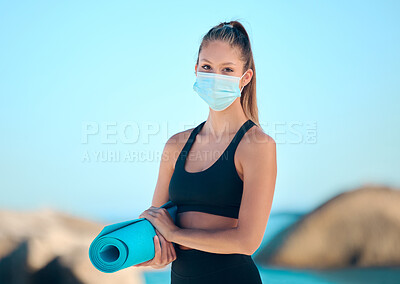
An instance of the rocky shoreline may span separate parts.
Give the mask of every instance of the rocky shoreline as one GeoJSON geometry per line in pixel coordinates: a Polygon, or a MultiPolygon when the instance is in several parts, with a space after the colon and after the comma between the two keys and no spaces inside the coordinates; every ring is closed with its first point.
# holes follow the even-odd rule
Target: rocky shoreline
{"type": "Polygon", "coordinates": [[[36,284],[57,283],[66,284],[95,283],[104,283],[139,284],[144,283],[143,271],[151,268],[132,267],[110,274],[100,272],[91,264],[88,254],[89,245],[105,225],[80,218],[74,217],[64,213],[47,209],[33,211],[22,211],[0,210],[0,283],[17,284],[36,284]]]}
{"type": "Polygon", "coordinates": [[[383,186],[367,185],[340,194],[329,200],[311,212],[305,215],[298,221],[281,232],[270,241],[254,258],[260,265],[278,266],[294,268],[327,269],[335,269],[353,267],[400,267],[400,189],[383,186]]]}

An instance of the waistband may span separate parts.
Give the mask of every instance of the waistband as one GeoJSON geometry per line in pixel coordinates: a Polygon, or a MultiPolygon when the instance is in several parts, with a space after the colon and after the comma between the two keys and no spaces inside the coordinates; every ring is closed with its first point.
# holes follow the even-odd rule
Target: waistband
{"type": "Polygon", "coordinates": [[[176,244],[174,245],[176,253],[180,256],[184,258],[188,257],[189,258],[193,256],[199,256],[219,258],[224,259],[247,260],[252,260],[252,259],[251,255],[242,254],[238,253],[228,253],[230,254],[222,253],[216,253],[210,252],[194,249],[183,249],[179,247],[180,246],[176,244]]]}
{"type": "Polygon", "coordinates": [[[215,253],[194,249],[188,249],[188,250],[179,248],[179,246],[175,244],[176,258],[172,263],[171,270],[172,268],[173,273],[182,277],[195,277],[224,270],[235,267],[238,267],[244,265],[254,265],[251,255],[248,255],[236,253],[224,254],[226,253],[215,253]]]}

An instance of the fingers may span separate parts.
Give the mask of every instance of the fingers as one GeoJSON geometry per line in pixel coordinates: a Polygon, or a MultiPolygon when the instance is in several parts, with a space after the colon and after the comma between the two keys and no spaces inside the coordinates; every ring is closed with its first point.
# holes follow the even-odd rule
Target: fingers
{"type": "Polygon", "coordinates": [[[132,265],[136,267],[140,266],[144,266],[148,265],[151,261],[152,260],[150,260],[134,265],[132,265]]]}
{"type": "Polygon", "coordinates": [[[141,213],[138,218],[146,218],[143,216],[147,214],[152,215],[152,210],[153,210],[158,207],[150,206],[150,207],[141,213]]]}
{"type": "Polygon", "coordinates": [[[176,258],[176,253],[172,242],[167,241],[160,233],[156,228],[156,233],[158,234],[161,244],[163,254],[162,257],[161,261],[163,265],[167,264],[175,260],[176,258]]]}
{"type": "Polygon", "coordinates": [[[165,215],[172,219],[172,218],[167,210],[168,209],[162,208],[151,206],[151,207],[140,214],[138,218],[146,218],[150,216],[150,217],[154,217],[156,218],[161,215],[165,215]]]}
{"type": "Polygon", "coordinates": [[[149,221],[153,218],[151,217],[156,217],[159,213],[159,212],[149,209],[147,210],[146,210],[140,214],[138,218],[144,218],[149,219],[149,221]]]}
{"type": "Polygon", "coordinates": [[[168,259],[170,258],[169,253],[168,244],[166,240],[160,233],[157,229],[156,231],[157,235],[159,235],[159,237],[161,244],[162,249],[161,262],[163,265],[167,263],[168,259]]]}
{"type": "Polygon", "coordinates": [[[155,258],[160,258],[162,251],[162,250],[160,242],[159,237],[157,234],[154,236],[154,240],[155,254],[155,258]]]}
{"type": "Polygon", "coordinates": [[[171,262],[175,260],[177,258],[174,246],[172,242],[170,244],[171,258],[172,256],[171,262]]]}
{"type": "Polygon", "coordinates": [[[169,251],[168,253],[169,257],[167,263],[169,263],[175,260],[176,258],[176,254],[174,246],[172,242],[168,242],[168,251],[169,251]]]}
{"type": "Polygon", "coordinates": [[[168,242],[160,233],[157,229],[156,234],[153,239],[154,240],[155,256],[150,260],[132,266],[135,266],[133,267],[148,266],[163,266],[168,264],[176,259],[176,253],[172,242],[168,242]]]}
{"type": "Polygon", "coordinates": [[[156,235],[154,237],[156,242],[154,245],[154,249],[155,247],[156,254],[154,258],[154,264],[157,265],[163,265],[164,261],[165,254],[165,250],[164,246],[166,246],[161,242],[162,237],[160,233],[156,231],[156,235]]]}
{"type": "Polygon", "coordinates": [[[146,210],[140,214],[139,217],[140,218],[147,218],[145,217],[151,215],[150,212],[151,211],[146,210]]]}

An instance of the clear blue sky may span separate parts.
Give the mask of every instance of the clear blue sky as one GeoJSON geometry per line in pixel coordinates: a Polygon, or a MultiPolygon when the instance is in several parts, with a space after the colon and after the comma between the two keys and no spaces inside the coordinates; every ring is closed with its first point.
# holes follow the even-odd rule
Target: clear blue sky
{"type": "Polygon", "coordinates": [[[240,20],[250,35],[255,59],[257,78],[257,95],[260,122],[264,129],[277,143],[278,174],[272,211],[301,211],[311,209],[337,194],[365,183],[380,183],[400,187],[400,28],[400,1],[204,1],[200,2],[176,1],[0,1],[0,115],[1,149],[0,208],[31,209],[45,206],[92,218],[130,218],[149,207],[157,179],[161,153],[167,139],[173,134],[195,126],[207,118],[209,108],[193,90],[195,61],[201,38],[211,27],[221,21],[240,20]],[[133,161],[122,161],[122,156],[129,155],[148,155],[133,161]],[[94,132],[85,144],[86,129],[94,132]],[[121,154],[120,160],[112,160],[112,152],[121,154]],[[100,152],[105,161],[96,160],[94,154],[100,152]],[[92,161],[83,161],[87,152],[92,161]],[[138,132],[139,139],[130,143],[138,132]]]}

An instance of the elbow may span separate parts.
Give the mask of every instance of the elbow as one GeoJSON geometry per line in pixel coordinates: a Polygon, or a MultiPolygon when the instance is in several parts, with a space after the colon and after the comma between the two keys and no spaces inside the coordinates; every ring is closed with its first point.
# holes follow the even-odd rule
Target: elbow
{"type": "Polygon", "coordinates": [[[244,234],[243,238],[241,238],[241,253],[247,255],[253,255],[257,250],[261,244],[261,241],[257,238],[255,238],[248,234],[244,234]]]}
{"type": "Polygon", "coordinates": [[[245,247],[243,251],[243,254],[249,255],[253,255],[256,251],[258,249],[259,245],[255,245],[250,243],[246,246],[245,247]]]}

